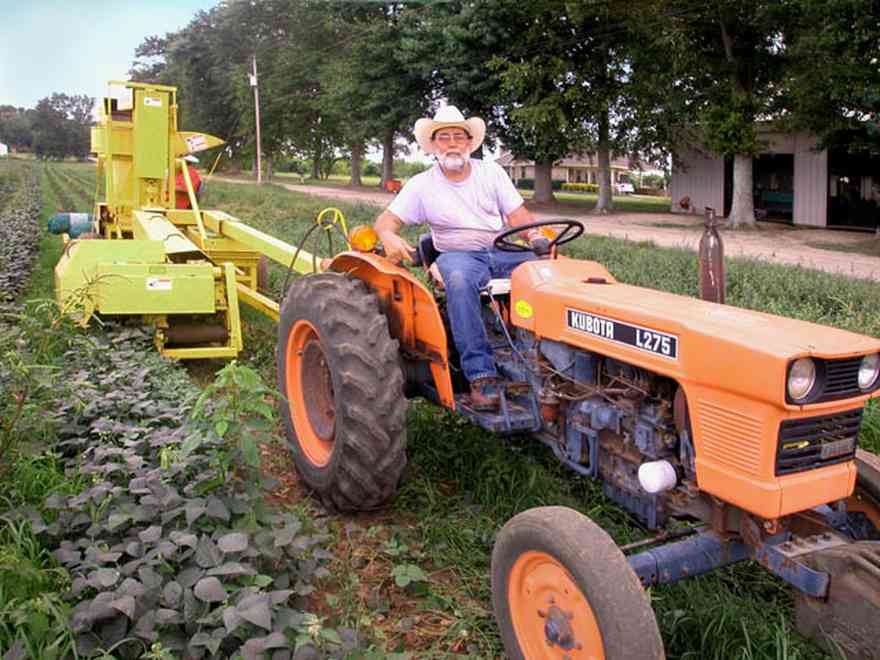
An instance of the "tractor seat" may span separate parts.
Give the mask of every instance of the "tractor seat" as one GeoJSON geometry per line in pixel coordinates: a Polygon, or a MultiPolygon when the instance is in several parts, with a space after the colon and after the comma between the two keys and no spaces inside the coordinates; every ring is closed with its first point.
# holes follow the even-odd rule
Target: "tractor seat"
{"type": "Polygon", "coordinates": [[[414,266],[422,266],[427,270],[439,256],[440,252],[436,250],[430,232],[420,235],[416,248],[416,253],[413,260],[414,266]]]}

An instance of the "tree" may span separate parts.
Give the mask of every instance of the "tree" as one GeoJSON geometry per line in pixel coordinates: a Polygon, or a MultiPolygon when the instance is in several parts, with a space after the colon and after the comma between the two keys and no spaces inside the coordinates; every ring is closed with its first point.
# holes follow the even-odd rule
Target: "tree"
{"type": "MultiPolygon", "coordinates": [[[[519,156],[536,160],[536,201],[551,199],[550,170],[553,161],[564,154],[564,141],[559,140],[559,117],[553,108],[551,114],[541,126],[529,122],[529,112],[537,99],[542,101],[550,86],[532,76],[527,84],[522,76],[504,81],[508,68],[523,60],[529,44],[534,45],[525,26],[529,26],[530,14],[529,3],[515,3],[504,0],[487,0],[479,3],[465,2],[438,3],[427,11],[410,14],[406,23],[402,53],[407,66],[431,83],[435,98],[443,98],[460,109],[466,116],[481,116],[487,123],[487,144],[500,138],[507,148],[519,156]]],[[[536,66],[530,71],[534,74],[540,70],[536,66]]]]}
{"type": "Polygon", "coordinates": [[[15,150],[28,149],[32,147],[33,140],[32,123],[34,111],[5,105],[0,107],[0,141],[8,145],[15,150]]]}
{"type": "Polygon", "coordinates": [[[82,160],[88,155],[90,147],[90,127],[93,123],[92,118],[92,110],[94,106],[94,98],[83,95],[71,95],[53,93],[51,97],[42,98],[36,106],[32,121],[33,133],[33,149],[39,158],[56,158],[61,159],[67,156],[74,156],[82,160]]]}
{"type": "Polygon", "coordinates": [[[174,37],[172,32],[163,37],[156,35],[147,36],[135,49],[135,59],[128,73],[133,82],[167,83],[167,52],[169,40],[174,37]]]}
{"type": "Polygon", "coordinates": [[[337,26],[345,26],[339,34],[345,48],[342,62],[338,65],[344,73],[337,79],[340,69],[326,68],[325,88],[331,92],[330,97],[339,108],[346,108],[340,123],[352,144],[364,139],[379,141],[383,150],[382,182],[392,179],[394,157],[397,150],[396,140],[399,135],[412,140],[412,127],[416,119],[427,114],[432,94],[431,80],[407,55],[407,41],[413,38],[413,16],[425,11],[423,4],[410,9],[406,4],[361,3],[348,6],[341,4],[334,10],[337,26]]]}
{"type": "Polygon", "coordinates": [[[877,57],[880,52],[880,0],[800,0],[786,37],[786,49],[789,56],[785,102],[787,110],[785,117],[788,127],[809,131],[818,136],[823,146],[880,155],[880,64],[877,57]]]}
{"type": "Polygon", "coordinates": [[[674,80],[666,92],[678,126],[678,138],[690,132],[691,138],[718,155],[732,157],[734,162],[733,181],[734,185],[730,224],[734,228],[754,225],[752,160],[762,147],[756,128],[757,120],[768,121],[777,118],[784,81],[786,56],[785,29],[791,14],[792,3],[778,0],[742,0],[738,2],[696,5],[688,0],[654,0],[644,24],[647,28],[645,38],[651,40],[654,52],[663,52],[668,71],[660,77],[662,83],[674,80]]]}
{"type": "Polygon", "coordinates": [[[415,49],[423,61],[423,72],[431,72],[443,95],[467,111],[489,119],[490,137],[498,137],[515,156],[535,161],[535,201],[552,201],[552,163],[573,151],[596,149],[601,170],[599,210],[606,210],[611,205],[610,151],[626,149],[627,133],[622,129],[626,106],[622,102],[622,86],[625,81],[626,31],[606,29],[613,17],[619,18],[625,9],[603,3],[584,3],[547,0],[525,3],[496,0],[476,3],[451,3],[438,6],[424,22],[422,46],[415,49]]]}

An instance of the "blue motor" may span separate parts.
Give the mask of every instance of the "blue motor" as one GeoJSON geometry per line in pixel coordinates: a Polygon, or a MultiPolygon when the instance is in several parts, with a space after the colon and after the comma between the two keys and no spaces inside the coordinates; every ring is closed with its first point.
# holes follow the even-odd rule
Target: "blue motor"
{"type": "Polygon", "coordinates": [[[94,218],[92,214],[84,213],[74,213],[62,212],[56,214],[49,218],[48,223],[48,231],[54,234],[61,234],[66,233],[72,238],[76,238],[83,234],[94,231],[94,218]]]}

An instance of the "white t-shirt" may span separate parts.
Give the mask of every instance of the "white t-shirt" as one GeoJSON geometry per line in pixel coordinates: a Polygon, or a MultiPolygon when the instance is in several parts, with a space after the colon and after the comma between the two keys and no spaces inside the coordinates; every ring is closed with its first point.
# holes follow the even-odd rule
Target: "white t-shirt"
{"type": "Polygon", "coordinates": [[[426,222],[430,225],[435,247],[439,252],[458,251],[476,251],[489,248],[497,234],[504,228],[506,216],[523,204],[523,199],[504,170],[494,162],[469,159],[471,170],[467,179],[461,182],[452,182],[443,173],[438,164],[410,179],[387,208],[406,224],[421,224],[426,222]]]}

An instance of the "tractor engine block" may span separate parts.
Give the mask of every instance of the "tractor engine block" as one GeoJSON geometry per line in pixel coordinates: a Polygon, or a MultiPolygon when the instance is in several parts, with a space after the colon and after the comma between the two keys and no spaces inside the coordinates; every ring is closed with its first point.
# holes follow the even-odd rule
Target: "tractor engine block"
{"type": "Polygon", "coordinates": [[[679,433],[675,421],[674,406],[678,385],[669,379],[623,362],[571,347],[555,341],[542,340],[521,346],[535,356],[540,369],[529,378],[539,395],[547,424],[544,431],[554,437],[549,443],[559,458],[578,472],[602,480],[605,495],[634,513],[650,528],[662,526],[669,512],[665,501],[676,488],[652,494],[643,488],[638,475],[641,464],[665,460],[677,474],[674,484],[691,473],[690,461],[693,453],[687,431],[679,433]]]}

